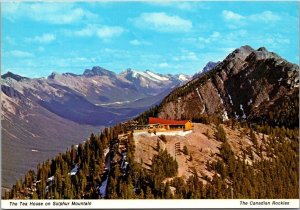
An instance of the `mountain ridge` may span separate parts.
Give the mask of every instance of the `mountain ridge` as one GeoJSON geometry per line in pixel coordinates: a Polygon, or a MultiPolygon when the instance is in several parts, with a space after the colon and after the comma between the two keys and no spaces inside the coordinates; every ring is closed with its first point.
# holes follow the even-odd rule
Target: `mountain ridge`
{"type": "Polygon", "coordinates": [[[149,72],[153,74],[160,75],[158,76],[174,77],[182,75],[189,77],[189,75],[183,73],[177,74],[169,74],[171,73],[166,74],[158,73],[152,70],[147,69],[145,70],[138,70],[130,68],[128,68],[118,73],[115,72],[111,70],[109,70],[100,66],[94,66],[90,69],[85,69],[82,73],[76,74],[78,73],[66,72],[62,73],[56,72],[55,71],[50,73],[48,76],[35,78],[28,77],[22,76],[16,73],[9,71],[1,75],[2,80],[3,79],[6,79],[7,77],[11,77],[12,79],[13,75],[14,75],[29,79],[36,79],[52,77],[56,75],[69,76],[75,76],[73,77],[82,76],[90,77],[95,76],[105,76],[103,75],[109,76],[113,75],[113,76],[122,74],[126,74],[126,72],[135,72],[138,74],[146,73],[149,72]]]}
{"type": "Polygon", "coordinates": [[[282,106],[292,106],[287,110],[296,114],[298,105],[297,100],[297,96],[299,84],[299,66],[298,66],[287,61],[275,53],[267,51],[267,48],[262,47],[255,50],[249,46],[242,46],[231,53],[220,63],[208,72],[197,77],[171,92],[162,102],[157,109],[157,116],[169,119],[185,119],[200,118],[204,115],[215,115],[225,120],[232,118],[248,120],[254,120],[261,123],[265,122],[281,126],[297,126],[299,120],[296,116],[292,122],[285,121],[283,116],[288,113],[274,111],[277,110],[286,110],[282,106]],[[288,101],[289,105],[285,104],[279,104],[279,101],[288,101]],[[274,118],[270,122],[270,114],[274,118]],[[282,99],[290,98],[286,100],[282,99]]]}
{"type": "Polygon", "coordinates": [[[24,77],[22,76],[9,71],[4,74],[2,75],[1,76],[2,79],[11,78],[17,81],[20,81],[24,79],[29,79],[28,77],[24,77]]]}

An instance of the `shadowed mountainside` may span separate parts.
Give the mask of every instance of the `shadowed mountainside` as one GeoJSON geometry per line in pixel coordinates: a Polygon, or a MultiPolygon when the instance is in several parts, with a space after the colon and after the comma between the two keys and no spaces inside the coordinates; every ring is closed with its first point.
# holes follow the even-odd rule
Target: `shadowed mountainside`
{"type": "Polygon", "coordinates": [[[215,115],[225,120],[232,118],[260,123],[266,123],[273,125],[292,127],[298,126],[299,122],[298,111],[299,104],[298,100],[299,86],[299,66],[288,62],[276,54],[268,51],[264,48],[260,48],[256,51],[249,46],[243,46],[230,54],[220,63],[210,71],[174,90],[162,101],[157,111],[157,115],[162,118],[175,119],[197,119],[204,115],[215,115]]]}

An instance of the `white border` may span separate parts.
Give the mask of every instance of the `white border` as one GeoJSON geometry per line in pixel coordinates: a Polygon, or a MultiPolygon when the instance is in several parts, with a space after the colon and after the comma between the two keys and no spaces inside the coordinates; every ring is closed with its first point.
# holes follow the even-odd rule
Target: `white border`
{"type": "Polygon", "coordinates": [[[231,208],[229,209],[238,208],[276,208],[278,209],[295,208],[299,209],[299,199],[192,199],[188,200],[184,199],[157,200],[149,199],[147,200],[2,200],[2,209],[70,209],[114,209],[118,209],[121,207],[123,209],[146,209],[179,208],[185,209],[194,208],[231,208]],[[89,205],[73,205],[72,202],[85,202],[89,205]],[[258,202],[261,204],[253,205],[254,202],[258,202]],[[278,204],[274,204],[275,201],[278,204]],[[35,204],[41,204],[39,205],[33,205],[35,204]]]}

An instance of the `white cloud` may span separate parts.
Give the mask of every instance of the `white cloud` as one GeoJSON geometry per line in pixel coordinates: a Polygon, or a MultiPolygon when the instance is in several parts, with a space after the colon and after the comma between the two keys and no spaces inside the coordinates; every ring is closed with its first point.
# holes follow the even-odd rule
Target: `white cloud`
{"type": "MultiPolygon", "coordinates": [[[[248,32],[247,30],[241,29],[239,30],[230,30],[229,33],[224,32],[220,33],[219,31],[214,31],[209,34],[205,36],[204,35],[200,36],[194,36],[181,38],[178,39],[179,41],[189,45],[197,48],[202,50],[207,49],[204,51],[210,50],[216,46],[218,46],[217,48],[219,49],[224,48],[228,48],[237,47],[239,46],[241,42],[249,43],[253,42],[249,42],[251,38],[253,35],[248,32]]],[[[200,59],[199,54],[196,54],[198,59],[199,61],[200,59]]]]}
{"type": "Polygon", "coordinates": [[[219,32],[216,31],[214,32],[210,35],[207,37],[198,37],[198,41],[200,42],[200,46],[198,46],[202,48],[206,45],[216,41],[220,39],[221,35],[219,32]]]}
{"type": "Polygon", "coordinates": [[[95,34],[96,30],[96,26],[90,25],[88,25],[88,26],[80,30],[74,31],[73,34],[77,36],[81,36],[86,37],[93,36],[95,34]]]}
{"type": "Polygon", "coordinates": [[[184,56],[183,58],[187,60],[191,60],[195,61],[199,59],[198,58],[197,55],[193,52],[189,52],[185,55],[184,56]]]}
{"type": "Polygon", "coordinates": [[[40,45],[37,49],[37,51],[42,52],[46,51],[45,50],[45,48],[41,46],[40,45]]]}
{"type": "Polygon", "coordinates": [[[216,38],[220,37],[220,33],[218,32],[213,32],[213,35],[212,33],[211,38],[216,38]]]}
{"type": "Polygon", "coordinates": [[[4,41],[3,39],[4,42],[2,43],[7,43],[11,45],[15,45],[16,43],[15,39],[14,38],[9,36],[5,36],[4,41]]]}
{"type": "Polygon", "coordinates": [[[222,12],[222,16],[223,16],[225,20],[230,21],[239,21],[243,19],[245,19],[245,17],[237,13],[231,12],[233,11],[223,10],[222,12]]]}
{"type": "Polygon", "coordinates": [[[158,66],[158,67],[163,68],[169,67],[169,64],[166,62],[162,62],[164,63],[160,63],[158,66]]]}
{"type": "Polygon", "coordinates": [[[45,2],[46,3],[30,3],[32,4],[24,3],[8,3],[8,2],[3,5],[3,17],[13,21],[16,19],[26,17],[24,18],[29,18],[35,21],[39,21],[54,24],[66,24],[77,23],[83,20],[91,20],[99,18],[97,15],[87,10],[78,7],[73,3],[52,3],[54,2],[49,3],[45,2]]]}
{"type": "Polygon", "coordinates": [[[121,27],[117,26],[103,26],[99,28],[98,27],[96,34],[97,32],[97,36],[100,38],[107,39],[111,39],[109,38],[120,36],[124,31],[125,30],[121,27]]]}
{"type": "Polygon", "coordinates": [[[25,41],[30,42],[35,42],[45,44],[50,43],[56,39],[56,36],[54,34],[46,33],[44,34],[43,34],[40,36],[36,36],[32,38],[25,38],[25,41]]]}
{"type": "Polygon", "coordinates": [[[9,56],[17,57],[22,58],[29,57],[33,57],[33,54],[25,51],[17,50],[13,50],[11,51],[10,51],[6,54],[9,56]]]}
{"type": "Polygon", "coordinates": [[[228,54],[234,51],[236,49],[232,47],[223,47],[225,48],[220,48],[220,51],[222,51],[226,54],[228,54]]]}
{"type": "Polygon", "coordinates": [[[181,2],[177,4],[177,8],[184,10],[188,10],[189,11],[194,9],[195,3],[194,1],[194,3],[190,2],[181,2]]]}
{"type": "Polygon", "coordinates": [[[224,48],[227,53],[231,52],[233,47],[238,47],[243,43],[248,44],[253,42],[250,40],[253,35],[248,32],[247,30],[242,29],[238,30],[230,30],[230,32],[228,33],[223,33],[218,36],[219,37],[213,38],[213,35],[210,35],[207,39],[211,40],[210,41],[209,43],[202,42],[199,44],[206,47],[208,46],[209,48],[209,44],[218,45],[220,49],[224,48]]]}
{"type": "Polygon", "coordinates": [[[178,16],[174,15],[174,16],[166,14],[166,13],[161,12],[159,13],[143,13],[138,17],[133,20],[133,22],[137,27],[142,28],[146,28],[157,31],[164,32],[186,32],[191,30],[192,28],[192,23],[190,20],[184,19],[178,16]]]}
{"type": "Polygon", "coordinates": [[[134,45],[138,46],[136,45],[141,45],[141,42],[139,40],[135,39],[133,40],[132,41],[131,39],[130,44],[134,45]]]}
{"type": "Polygon", "coordinates": [[[129,42],[129,43],[136,46],[143,45],[150,45],[151,43],[147,41],[137,40],[138,39],[134,39],[129,42]]]}
{"type": "Polygon", "coordinates": [[[271,46],[273,48],[278,48],[282,46],[285,46],[290,44],[290,40],[287,38],[279,34],[266,34],[263,39],[262,37],[260,42],[260,40],[257,41],[262,45],[264,45],[271,46]]]}
{"type": "Polygon", "coordinates": [[[104,40],[108,40],[112,38],[120,36],[121,34],[125,32],[124,28],[117,26],[98,25],[90,24],[91,25],[87,25],[86,27],[79,30],[71,31],[65,31],[65,34],[69,36],[73,36],[86,37],[96,36],[104,40]]]}
{"type": "Polygon", "coordinates": [[[245,24],[248,22],[252,21],[253,22],[262,22],[267,23],[274,22],[278,21],[282,19],[281,16],[270,11],[266,11],[259,13],[254,14],[246,16],[230,11],[226,10],[223,10],[222,13],[224,20],[232,24],[229,25],[230,28],[237,28],[234,24],[244,25],[245,24]]]}
{"type": "Polygon", "coordinates": [[[1,11],[4,12],[5,14],[9,14],[16,13],[18,9],[20,6],[20,2],[3,2],[2,7],[3,10],[1,11]]]}
{"type": "Polygon", "coordinates": [[[173,60],[176,61],[197,61],[198,59],[198,57],[196,53],[191,51],[186,50],[182,49],[184,50],[181,50],[180,55],[178,56],[173,57],[173,60]]]}
{"type": "Polygon", "coordinates": [[[17,17],[16,16],[15,14],[19,14],[17,13],[18,11],[20,6],[20,2],[4,2],[0,5],[2,6],[1,10],[2,14],[2,18],[3,17],[11,21],[15,21],[13,20],[17,17]]]}
{"type": "Polygon", "coordinates": [[[258,14],[254,14],[249,16],[249,19],[255,21],[272,22],[277,22],[275,21],[281,20],[281,17],[279,15],[272,13],[274,12],[269,11],[265,11],[263,12],[258,14]]]}
{"type": "Polygon", "coordinates": [[[209,9],[210,7],[204,2],[198,2],[194,1],[190,2],[185,2],[179,1],[181,2],[175,2],[171,0],[166,0],[162,1],[155,1],[148,3],[155,6],[163,7],[167,7],[174,8],[187,11],[199,11],[199,9],[209,9]]]}
{"type": "Polygon", "coordinates": [[[224,36],[223,39],[224,41],[229,42],[231,40],[238,40],[242,38],[247,37],[249,34],[247,30],[241,29],[242,30],[238,30],[232,31],[224,36]]]}

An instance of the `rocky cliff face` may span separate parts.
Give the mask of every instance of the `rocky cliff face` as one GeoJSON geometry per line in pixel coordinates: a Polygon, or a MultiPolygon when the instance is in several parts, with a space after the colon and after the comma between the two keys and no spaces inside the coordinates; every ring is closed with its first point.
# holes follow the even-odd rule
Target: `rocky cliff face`
{"type": "Polygon", "coordinates": [[[204,114],[220,116],[224,121],[231,117],[242,120],[250,120],[258,122],[264,122],[276,125],[297,126],[299,120],[298,111],[299,66],[288,62],[276,54],[268,51],[264,48],[260,48],[256,51],[249,46],[244,46],[235,50],[213,69],[205,74],[198,77],[181,87],[170,93],[163,101],[160,106],[158,113],[159,117],[172,119],[197,118],[204,114]]]}

